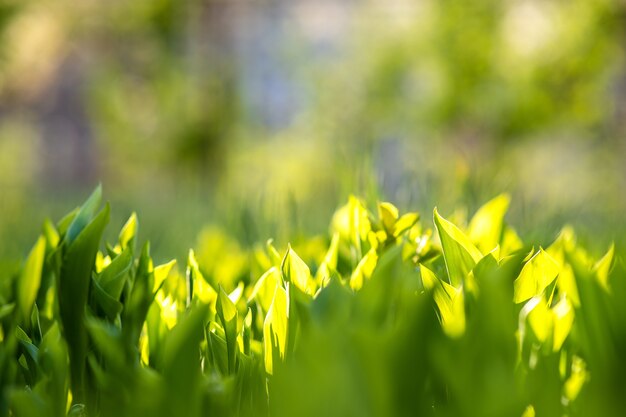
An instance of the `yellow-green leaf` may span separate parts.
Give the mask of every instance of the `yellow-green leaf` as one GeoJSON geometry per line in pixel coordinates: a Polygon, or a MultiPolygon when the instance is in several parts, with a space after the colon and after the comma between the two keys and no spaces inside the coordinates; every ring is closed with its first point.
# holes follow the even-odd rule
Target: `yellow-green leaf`
{"type": "Polygon", "coordinates": [[[585,382],[586,382],[589,377],[589,375],[586,369],[586,365],[584,361],[578,356],[574,356],[572,360],[571,373],[570,377],[566,381],[563,388],[564,395],[570,402],[576,399],[585,382]]]}
{"type": "Polygon", "coordinates": [[[532,405],[528,405],[523,413],[521,417],[535,417],[535,410],[533,406],[532,405]]]}
{"type": "Polygon", "coordinates": [[[520,303],[529,299],[542,293],[547,286],[554,281],[559,272],[559,265],[550,255],[540,248],[538,252],[524,265],[518,277],[514,282],[514,303],[520,303]]]}
{"type": "Polygon", "coordinates": [[[23,319],[26,320],[30,317],[30,312],[37,295],[41,281],[42,268],[43,264],[46,246],[46,240],[44,236],[40,236],[29,254],[18,282],[18,300],[21,314],[23,319]]]}
{"type": "Polygon", "coordinates": [[[572,303],[576,307],[580,306],[580,295],[579,297],[576,281],[572,267],[568,263],[564,263],[559,272],[559,276],[557,284],[559,288],[559,292],[565,294],[572,303]]]}
{"type": "Polygon", "coordinates": [[[436,276],[433,271],[421,264],[419,266],[423,285],[425,289],[431,291],[435,289],[439,282],[439,280],[436,276]]]}
{"type": "Polygon", "coordinates": [[[56,248],[59,242],[60,238],[59,234],[53,223],[49,219],[45,219],[43,226],[43,233],[46,238],[48,243],[51,248],[56,248]]]}
{"type": "Polygon", "coordinates": [[[399,216],[399,212],[397,208],[391,203],[387,202],[380,202],[378,205],[378,210],[380,219],[385,230],[388,235],[393,235],[394,228],[399,216]]]}
{"type": "Polygon", "coordinates": [[[432,270],[420,264],[420,268],[423,285],[432,296],[438,311],[442,327],[445,333],[451,337],[459,337],[464,333],[466,324],[465,316],[464,297],[463,289],[458,289],[447,283],[439,279],[432,270]]]}
{"type": "Polygon", "coordinates": [[[441,242],[446,266],[451,284],[457,288],[476,264],[482,257],[482,253],[477,249],[466,235],[456,226],[441,216],[435,207],[434,214],[434,220],[441,242]]]}
{"type": "Polygon", "coordinates": [[[275,361],[284,359],[287,346],[287,335],[289,312],[289,302],[287,292],[280,286],[276,288],[273,300],[265,319],[263,327],[264,349],[264,361],[267,374],[273,374],[274,365],[275,361]]]}
{"type": "Polygon", "coordinates": [[[256,283],[248,299],[249,301],[256,299],[266,313],[269,309],[273,300],[276,289],[281,283],[282,279],[278,270],[276,267],[272,267],[262,275],[256,283]]]}
{"type": "Polygon", "coordinates": [[[220,287],[216,304],[216,311],[224,330],[227,347],[228,365],[228,372],[232,374],[236,369],[237,354],[238,350],[237,337],[237,309],[234,303],[230,299],[224,290],[220,287]]]}
{"type": "Polygon", "coordinates": [[[118,240],[121,248],[124,249],[128,246],[129,243],[136,235],[138,227],[138,223],[137,216],[135,212],[133,212],[128,220],[122,228],[119,235],[118,240]]]}
{"type": "Polygon", "coordinates": [[[491,251],[495,246],[499,244],[502,235],[504,223],[504,217],[508,209],[510,202],[510,197],[505,194],[501,194],[480,207],[470,222],[469,227],[468,234],[470,238],[476,245],[479,250],[484,253],[491,251]]]}
{"type": "Polygon", "coordinates": [[[573,234],[569,228],[564,228],[555,242],[554,242],[545,250],[557,263],[560,267],[557,285],[560,293],[566,295],[569,301],[576,307],[580,306],[580,300],[575,277],[571,265],[566,261],[564,251],[566,246],[571,245],[571,241],[573,234]]]}
{"type": "Polygon", "coordinates": [[[266,247],[271,264],[277,267],[281,266],[282,259],[279,253],[273,244],[273,240],[269,239],[266,243],[266,247]]]}
{"type": "Polygon", "coordinates": [[[500,258],[504,257],[522,248],[523,244],[516,231],[512,227],[505,225],[502,234],[500,246],[500,258]]]}
{"type": "Polygon", "coordinates": [[[334,233],[328,250],[325,255],[324,259],[317,270],[315,279],[318,286],[323,287],[327,285],[329,281],[330,277],[332,271],[336,270],[337,266],[338,253],[339,237],[339,233],[334,233]]]}
{"type": "Polygon", "coordinates": [[[613,266],[614,262],[614,256],[615,248],[613,243],[608,251],[594,266],[594,271],[598,280],[604,289],[608,291],[610,286],[609,285],[609,274],[613,266]]]}
{"type": "Polygon", "coordinates": [[[312,296],[316,291],[316,284],[311,276],[310,269],[302,259],[289,247],[282,262],[281,268],[286,281],[291,282],[303,292],[312,296]]]}
{"type": "Polygon", "coordinates": [[[119,299],[126,282],[127,274],[131,267],[133,259],[131,249],[127,248],[108,264],[101,272],[98,277],[98,282],[102,289],[108,293],[113,299],[119,299]]]}
{"type": "Polygon", "coordinates": [[[552,309],[554,323],[553,346],[553,351],[558,352],[569,334],[573,325],[574,319],[574,310],[567,298],[562,298],[552,309]]]}
{"type": "Polygon", "coordinates": [[[402,235],[402,234],[410,229],[416,224],[420,217],[418,213],[407,213],[403,215],[396,221],[393,233],[394,237],[398,237],[402,235]]]}
{"type": "Polygon", "coordinates": [[[350,196],[348,203],[336,211],[332,220],[332,229],[340,234],[341,238],[351,243],[356,250],[359,257],[362,255],[361,240],[365,239],[371,230],[371,225],[369,219],[368,211],[360,200],[354,196],[350,196]]]}
{"type": "MultiPolygon", "coordinates": [[[[543,343],[549,338],[553,331],[554,322],[552,313],[548,307],[547,303],[543,297],[538,297],[538,300],[536,299],[535,305],[528,315],[528,322],[539,342],[543,343]]],[[[530,301],[534,302],[535,300],[530,301]]]]}
{"type": "Polygon", "coordinates": [[[220,287],[218,297],[216,305],[216,310],[218,315],[224,323],[229,322],[237,315],[237,309],[234,303],[230,299],[227,293],[220,287]]]}
{"type": "Polygon", "coordinates": [[[193,296],[197,298],[204,303],[213,305],[217,299],[217,293],[213,287],[206,281],[200,270],[193,250],[189,250],[187,273],[189,278],[192,282],[193,296]]]}
{"type": "Polygon", "coordinates": [[[350,278],[350,287],[355,291],[360,289],[363,285],[365,281],[371,277],[376,266],[378,261],[378,256],[375,250],[372,249],[366,253],[357,266],[354,270],[350,278]]]}
{"type": "Polygon", "coordinates": [[[245,287],[244,281],[240,281],[235,289],[228,294],[228,298],[235,304],[237,304],[241,298],[242,298],[245,287]]]}
{"type": "Polygon", "coordinates": [[[167,263],[158,266],[154,268],[154,283],[153,292],[155,292],[160,288],[162,284],[168,276],[174,266],[178,262],[174,259],[167,263]]]}

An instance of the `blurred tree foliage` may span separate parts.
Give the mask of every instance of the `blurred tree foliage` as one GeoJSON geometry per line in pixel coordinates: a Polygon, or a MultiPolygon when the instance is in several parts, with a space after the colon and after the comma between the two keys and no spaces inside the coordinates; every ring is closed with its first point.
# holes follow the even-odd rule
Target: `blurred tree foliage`
{"type": "MultiPolygon", "coordinates": [[[[110,24],[93,30],[89,25],[83,30],[93,37],[96,46],[94,60],[98,61],[90,86],[93,119],[104,147],[114,149],[114,157],[140,158],[159,169],[171,165],[188,174],[216,175],[224,166],[229,148],[227,144],[240,117],[232,51],[228,34],[219,35],[215,26],[219,25],[224,6],[217,2],[163,0],[159,1],[121,2],[109,12],[114,16],[110,24]],[[125,16],[131,17],[121,27],[118,23],[125,16]]],[[[114,170],[119,163],[112,161],[114,170]]],[[[134,169],[131,162],[128,168],[134,169]]]]}
{"type": "MultiPolygon", "coordinates": [[[[370,172],[383,195],[396,201],[469,202],[470,206],[504,188],[528,203],[525,208],[514,208],[515,217],[538,212],[533,208],[542,207],[553,224],[564,221],[562,215],[607,230],[596,219],[614,217],[625,202],[612,191],[622,186],[624,176],[618,160],[623,159],[623,122],[619,111],[624,102],[623,4],[612,0],[572,1],[509,1],[486,0],[470,3],[428,0],[419,2],[394,2],[385,8],[380,2],[367,2],[343,33],[342,41],[332,53],[319,54],[326,65],[299,67],[304,77],[313,80],[309,95],[314,103],[309,118],[315,121],[317,136],[326,136],[339,150],[340,165],[350,172],[370,172]],[[353,156],[367,154],[366,163],[353,156]]],[[[296,52],[294,62],[307,62],[296,52]]],[[[369,192],[356,187],[363,195],[369,192]]]]}
{"type": "Polygon", "coordinates": [[[614,125],[616,100],[623,100],[613,92],[623,73],[623,47],[621,38],[623,5],[613,0],[539,1],[529,0],[505,2],[498,0],[483,0],[469,4],[452,1],[426,1],[409,8],[409,2],[400,2],[395,13],[385,12],[379,2],[369,2],[345,46],[345,60],[332,57],[333,71],[323,68],[325,80],[318,85],[327,87],[320,95],[320,107],[327,109],[325,116],[337,119],[344,128],[340,132],[344,136],[383,138],[399,134],[411,137],[424,132],[446,139],[474,135],[505,143],[556,129],[566,129],[582,135],[612,135],[607,129],[614,125]],[[368,32],[377,16],[384,24],[376,24],[378,30],[368,32]]]}
{"type": "MultiPolygon", "coordinates": [[[[348,2],[316,1],[230,2],[219,0],[139,0],[131,1],[7,0],[0,3],[0,155],[4,201],[2,218],[19,220],[43,217],[32,195],[66,196],[61,190],[90,186],[96,178],[107,184],[112,196],[152,209],[156,220],[168,214],[173,207],[187,206],[199,218],[223,213],[234,222],[252,211],[273,214],[254,218],[300,218],[303,225],[320,224],[338,200],[353,191],[374,200],[381,195],[407,207],[419,201],[418,208],[463,200],[471,206],[507,188],[525,207],[512,207],[512,216],[522,217],[536,206],[547,207],[538,223],[559,215],[571,218],[583,204],[594,226],[626,208],[626,199],[611,191],[625,186],[620,162],[625,152],[620,140],[624,128],[619,109],[624,107],[624,5],[619,0],[478,0],[470,4],[446,0],[409,0],[348,2]],[[268,91],[274,88],[297,89],[303,104],[277,126],[265,124],[246,100],[273,106],[268,91]],[[151,195],[150,188],[169,198],[156,204],[140,195],[151,195]],[[82,167],[57,176],[51,168],[78,165],[82,167]],[[245,77],[258,72],[258,82],[269,84],[263,90],[245,77]],[[85,152],[68,152],[68,148],[86,146],[85,152]],[[272,54],[253,55],[258,49],[271,50],[272,54]],[[296,80],[276,86],[286,76],[296,80]],[[278,66],[280,74],[265,74],[278,66]]],[[[258,237],[278,227],[273,225],[256,225],[258,237]]],[[[8,228],[0,218],[0,236],[8,228]]]]}
{"type": "MultiPolygon", "coordinates": [[[[6,29],[12,18],[15,13],[16,13],[17,5],[13,3],[7,1],[0,3],[0,36],[4,37],[6,29]]],[[[2,54],[2,60],[7,59],[4,55],[4,50],[0,50],[2,54]]],[[[4,45],[4,41],[2,44],[4,45]]]]}

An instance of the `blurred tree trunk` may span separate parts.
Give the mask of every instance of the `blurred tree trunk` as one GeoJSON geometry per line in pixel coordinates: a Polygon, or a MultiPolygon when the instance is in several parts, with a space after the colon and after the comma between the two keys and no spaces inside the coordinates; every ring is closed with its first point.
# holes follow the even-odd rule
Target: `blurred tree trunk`
{"type": "Polygon", "coordinates": [[[84,92],[83,67],[78,56],[70,55],[64,61],[58,70],[55,78],[40,95],[41,99],[36,110],[42,143],[41,160],[41,181],[44,185],[65,187],[74,186],[91,186],[98,176],[93,138],[84,98],[84,92]]]}

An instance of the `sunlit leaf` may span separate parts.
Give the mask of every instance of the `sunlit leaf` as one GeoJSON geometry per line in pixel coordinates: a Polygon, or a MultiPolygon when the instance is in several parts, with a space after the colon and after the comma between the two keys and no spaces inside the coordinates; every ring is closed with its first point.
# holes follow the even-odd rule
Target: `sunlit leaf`
{"type": "Polygon", "coordinates": [[[131,249],[127,247],[123,252],[110,262],[102,271],[97,278],[98,283],[102,289],[108,293],[113,299],[119,299],[125,284],[127,275],[131,267],[133,259],[131,249]]]}
{"type": "Polygon", "coordinates": [[[281,284],[282,280],[280,273],[276,267],[272,267],[262,275],[256,283],[251,294],[250,293],[249,300],[255,299],[258,301],[265,312],[269,311],[277,287],[281,284]]]}
{"type": "Polygon", "coordinates": [[[610,287],[609,279],[609,275],[614,263],[614,259],[615,247],[613,243],[608,251],[601,259],[597,261],[593,268],[596,274],[596,276],[603,288],[608,291],[610,287]]]}
{"type": "Polygon", "coordinates": [[[378,255],[375,250],[369,250],[366,254],[361,260],[354,270],[350,277],[349,283],[351,288],[356,291],[360,289],[364,284],[372,275],[377,265],[378,259],[378,255]]]}
{"type": "Polygon", "coordinates": [[[362,256],[362,242],[371,230],[371,224],[369,220],[369,215],[367,210],[359,199],[354,196],[350,196],[347,204],[337,210],[334,215],[332,221],[332,227],[333,231],[338,232],[342,240],[350,242],[355,249],[359,258],[362,256]]]}
{"type": "Polygon", "coordinates": [[[517,233],[511,226],[505,225],[503,229],[501,241],[500,246],[500,256],[503,257],[511,254],[523,247],[523,243],[517,233]]]}
{"type": "Polygon", "coordinates": [[[379,217],[385,230],[388,235],[393,235],[395,227],[396,222],[399,217],[399,212],[397,208],[391,203],[387,202],[380,202],[378,205],[378,209],[379,217]]]}
{"type": "Polygon", "coordinates": [[[528,405],[521,416],[522,417],[535,417],[535,410],[533,406],[532,405],[528,405]]]}
{"type": "Polygon", "coordinates": [[[542,297],[538,297],[537,301],[533,303],[534,306],[528,315],[529,324],[538,340],[542,343],[544,342],[552,335],[554,324],[553,316],[547,304],[546,300],[542,297]]]}
{"type": "Polygon", "coordinates": [[[252,312],[251,308],[248,308],[245,316],[243,321],[243,325],[241,331],[241,344],[240,348],[244,355],[250,355],[251,351],[252,329],[252,325],[253,321],[252,312]]]}
{"type": "Polygon", "coordinates": [[[459,286],[475,265],[483,256],[466,235],[456,226],[439,215],[437,208],[434,211],[434,221],[440,238],[446,265],[450,282],[455,287],[459,286]]]}
{"type": "Polygon", "coordinates": [[[501,194],[480,207],[471,220],[468,229],[468,235],[471,240],[481,252],[485,253],[489,252],[500,243],[504,225],[504,217],[508,209],[510,202],[510,197],[505,194],[501,194]]]}
{"type": "Polygon", "coordinates": [[[273,266],[280,267],[283,258],[280,255],[278,251],[273,244],[273,240],[269,239],[266,243],[266,249],[269,255],[270,260],[273,266]]]}
{"type": "Polygon", "coordinates": [[[570,302],[576,307],[580,306],[580,299],[573,270],[570,264],[565,260],[565,248],[572,246],[573,233],[569,228],[565,228],[559,235],[555,242],[548,247],[545,251],[560,265],[557,285],[560,293],[565,294],[570,302]]]}
{"type": "Polygon", "coordinates": [[[228,361],[228,373],[234,373],[237,359],[238,346],[237,345],[237,309],[234,303],[230,299],[221,286],[220,288],[216,305],[216,311],[224,330],[227,347],[228,361]]]}
{"type": "Polygon", "coordinates": [[[339,233],[334,233],[330,244],[323,261],[317,271],[315,279],[318,286],[322,287],[328,284],[332,271],[336,270],[337,266],[338,253],[339,239],[339,233]]]}
{"type": "Polygon", "coordinates": [[[564,263],[560,270],[558,280],[559,291],[566,295],[573,305],[577,307],[580,306],[580,299],[577,288],[576,281],[572,267],[568,263],[564,263]]]}
{"type": "Polygon", "coordinates": [[[163,283],[167,278],[172,270],[172,268],[176,265],[177,261],[174,259],[164,264],[154,267],[154,283],[153,292],[157,291],[161,287],[163,283]]]}
{"type": "Polygon", "coordinates": [[[394,226],[393,235],[395,237],[399,237],[413,227],[418,221],[421,216],[417,213],[407,213],[399,217],[394,226]]]}
{"type": "Polygon", "coordinates": [[[451,337],[459,337],[465,332],[465,313],[464,298],[462,289],[458,289],[439,279],[432,270],[423,265],[420,265],[421,276],[424,287],[427,291],[431,293],[439,314],[440,319],[444,332],[451,337]]]}
{"type": "Polygon", "coordinates": [[[18,301],[21,313],[24,320],[30,316],[30,312],[37,295],[41,281],[42,269],[46,247],[46,239],[41,235],[28,256],[22,271],[18,284],[18,301]]]}
{"type": "Polygon", "coordinates": [[[589,377],[586,367],[586,363],[578,356],[574,356],[572,360],[571,374],[565,383],[563,389],[565,397],[570,401],[575,400],[578,396],[585,383],[589,377]]]}
{"type": "Polygon", "coordinates": [[[553,350],[555,352],[561,349],[564,342],[568,336],[572,328],[574,320],[574,310],[567,298],[562,298],[552,309],[554,323],[553,350]]]}
{"type": "Polygon", "coordinates": [[[128,220],[122,228],[119,234],[118,241],[122,249],[125,249],[129,244],[132,239],[136,236],[138,228],[138,223],[137,216],[135,212],[133,212],[128,220]]]}
{"type": "Polygon", "coordinates": [[[303,260],[289,247],[281,264],[281,269],[286,281],[291,282],[304,293],[312,295],[316,292],[316,284],[311,275],[309,268],[303,260]]]}
{"type": "Polygon", "coordinates": [[[529,299],[542,293],[545,288],[556,279],[559,272],[559,267],[556,261],[540,247],[538,252],[525,264],[514,283],[514,303],[520,303],[529,299]]]}
{"type": "Polygon", "coordinates": [[[201,272],[193,250],[190,250],[188,255],[187,270],[188,286],[190,283],[190,290],[192,290],[189,296],[198,298],[202,302],[206,304],[214,304],[218,295],[214,288],[208,283],[201,272]]]}
{"type": "Polygon", "coordinates": [[[272,374],[277,360],[284,359],[287,347],[287,335],[289,315],[289,301],[287,293],[282,287],[277,287],[275,293],[274,298],[265,319],[263,327],[264,353],[264,360],[266,372],[272,374]]]}
{"type": "Polygon", "coordinates": [[[48,219],[45,219],[43,226],[43,233],[48,243],[49,247],[56,248],[60,240],[59,233],[52,222],[48,219]]]}
{"type": "Polygon", "coordinates": [[[143,247],[140,254],[135,272],[135,276],[122,313],[122,330],[125,343],[132,344],[132,346],[137,346],[150,307],[154,299],[154,293],[151,291],[154,286],[154,269],[152,257],[150,255],[150,245],[147,241],[143,247]]]}
{"type": "Polygon", "coordinates": [[[245,288],[245,284],[241,281],[240,281],[236,288],[228,294],[228,297],[231,301],[233,303],[236,305],[242,297],[245,288]]]}
{"type": "Polygon", "coordinates": [[[229,375],[229,367],[228,346],[223,328],[217,322],[211,322],[208,327],[207,337],[209,348],[209,358],[212,364],[212,366],[218,370],[221,375],[229,375]]]}

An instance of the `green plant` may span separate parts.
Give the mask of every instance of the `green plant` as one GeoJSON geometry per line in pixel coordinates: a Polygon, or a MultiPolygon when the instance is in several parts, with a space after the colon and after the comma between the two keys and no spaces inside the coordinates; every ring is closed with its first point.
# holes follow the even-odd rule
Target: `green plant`
{"type": "Polygon", "coordinates": [[[138,219],[133,213],[114,244],[100,245],[109,214],[108,204],[101,208],[101,191],[99,187],[85,203],[55,224],[46,220],[40,238],[9,285],[2,285],[0,313],[0,416],[129,415],[274,415],[432,415],[445,416],[620,415],[625,401],[619,390],[626,366],[626,307],[621,299],[626,290],[626,272],[613,247],[597,262],[576,241],[572,228],[566,228],[548,248],[526,246],[504,219],[510,200],[500,195],[480,208],[466,227],[458,227],[434,210],[435,233],[425,226],[417,213],[401,214],[390,202],[379,203],[374,215],[354,196],[333,215],[329,240],[312,239],[281,251],[270,241],[247,250],[235,245],[208,245],[199,258],[191,249],[183,275],[174,261],[154,266],[148,242],[138,249],[138,219]],[[219,261],[236,259],[237,265],[226,274],[219,261]]]}

